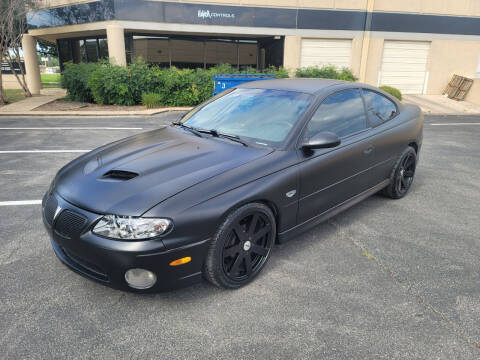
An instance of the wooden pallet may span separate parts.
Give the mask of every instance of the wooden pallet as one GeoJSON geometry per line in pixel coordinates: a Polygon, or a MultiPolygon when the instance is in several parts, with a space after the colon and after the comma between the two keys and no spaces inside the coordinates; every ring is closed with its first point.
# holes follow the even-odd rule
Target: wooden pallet
{"type": "Polygon", "coordinates": [[[464,100],[473,83],[473,80],[465,77],[454,74],[451,80],[443,92],[447,97],[455,100],[460,101],[464,100]]]}

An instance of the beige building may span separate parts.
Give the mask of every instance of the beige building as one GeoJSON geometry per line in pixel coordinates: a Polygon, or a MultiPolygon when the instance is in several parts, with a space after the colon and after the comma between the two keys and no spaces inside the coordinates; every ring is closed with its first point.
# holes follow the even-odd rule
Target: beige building
{"type": "MultiPolygon", "coordinates": [[[[328,64],[351,68],[360,81],[375,85],[390,85],[398,88],[405,94],[440,94],[454,73],[472,78],[480,77],[480,0],[206,0],[168,1],[146,0],[118,0],[80,1],[53,0],[42,2],[42,9],[28,15],[29,30],[24,39],[24,49],[28,79],[36,90],[39,77],[35,53],[35,39],[40,38],[57,43],[61,62],[96,61],[103,57],[123,66],[140,55],[146,61],[164,66],[191,67],[209,67],[219,63],[230,63],[240,68],[255,67],[261,69],[267,66],[283,66],[292,71],[300,67],[328,64]]],[[[477,79],[467,99],[480,104],[480,85],[477,79]]]]}

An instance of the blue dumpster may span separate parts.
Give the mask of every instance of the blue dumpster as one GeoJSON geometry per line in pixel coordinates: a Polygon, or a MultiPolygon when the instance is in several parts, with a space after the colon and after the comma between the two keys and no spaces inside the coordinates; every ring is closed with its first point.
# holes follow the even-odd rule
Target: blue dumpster
{"type": "Polygon", "coordinates": [[[214,81],[214,88],[212,96],[214,96],[223,91],[227,89],[250,81],[267,80],[276,78],[276,75],[264,74],[216,74],[212,76],[214,81]]]}

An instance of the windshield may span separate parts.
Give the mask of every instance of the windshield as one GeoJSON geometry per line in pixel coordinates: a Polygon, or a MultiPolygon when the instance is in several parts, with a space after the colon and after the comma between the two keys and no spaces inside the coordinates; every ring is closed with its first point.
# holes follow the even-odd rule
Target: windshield
{"type": "Polygon", "coordinates": [[[184,124],[197,129],[213,129],[218,132],[248,138],[258,144],[275,146],[281,144],[286,138],[292,128],[308,107],[312,99],[311,95],[296,92],[265,89],[256,89],[238,88],[186,115],[183,120],[184,124]]]}

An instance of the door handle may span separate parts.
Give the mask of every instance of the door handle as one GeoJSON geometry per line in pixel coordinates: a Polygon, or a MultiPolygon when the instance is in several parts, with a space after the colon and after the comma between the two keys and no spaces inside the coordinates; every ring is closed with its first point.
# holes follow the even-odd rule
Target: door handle
{"type": "Polygon", "coordinates": [[[372,152],[374,148],[373,146],[370,146],[364,150],[363,151],[364,154],[366,155],[370,155],[372,152]]]}

